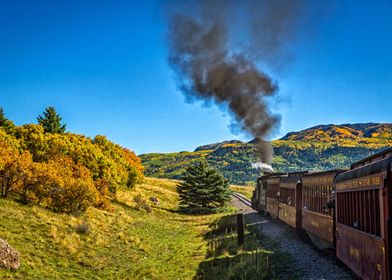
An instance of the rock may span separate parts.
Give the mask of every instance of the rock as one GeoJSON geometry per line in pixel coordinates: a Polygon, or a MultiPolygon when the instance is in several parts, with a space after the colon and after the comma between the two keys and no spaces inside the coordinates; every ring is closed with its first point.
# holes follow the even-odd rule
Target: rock
{"type": "Polygon", "coordinates": [[[149,200],[155,204],[157,207],[160,203],[159,201],[158,198],[154,197],[150,197],[149,200]]]}
{"type": "Polygon", "coordinates": [[[20,264],[20,256],[19,252],[10,246],[5,240],[1,239],[0,240],[0,268],[12,269],[16,269],[19,268],[20,264]]]}

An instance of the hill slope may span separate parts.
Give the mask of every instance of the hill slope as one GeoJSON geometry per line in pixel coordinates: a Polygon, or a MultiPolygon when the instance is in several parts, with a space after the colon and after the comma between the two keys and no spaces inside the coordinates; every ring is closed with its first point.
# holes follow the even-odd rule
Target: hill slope
{"type": "Polygon", "coordinates": [[[193,279],[201,262],[206,258],[208,245],[203,235],[214,221],[231,213],[225,213],[210,215],[185,215],[175,212],[178,204],[178,197],[175,190],[177,182],[146,178],[145,183],[136,185],[135,190],[120,192],[114,202],[115,212],[111,213],[92,208],[81,218],[65,214],[58,214],[40,207],[22,205],[16,202],[0,198],[0,237],[6,240],[21,253],[21,267],[15,271],[0,269],[0,279],[155,279],[193,279]],[[147,199],[152,195],[159,199],[160,205],[153,208],[152,214],[137,209],[133,199],[138,193],[147,199]],[[78,226],[87,220],[90,228],[90,234],[78,234],[78,226]]]}
{"type": "Polygon", "coordinates": [[[308,141],[331,142],[331,141],[338,142],[343,142],[348,144],[352,141],[358,141],[358,143],[370,144],[371,143],[384,143],[384,141],[392,140],[392,124],[384,123],[379,124],[377,123],[357,123],[359,124],[327,125],[321,125],[313,127],[297,132],[292,132],[285,135],[281,140],[308,141]]]}
{"type": "MultiPolygon", "coordinates": [[[[250,233],[251,227],[247,227],[245,234],[245,247],[238,247],[236,235],[236,210],[229,206],[224,212],[206,215],[189,215],[178,211],[178,195],[176,191],[177,181],[152,178],[145,178],[144,182],[136,185],[133,191],[120,191],[113,202],[115,211],[111,213],[90,207],[83,216],[77,216],[55,213],[41,207],[24,205],[11,200],[0,199],[0,238],[4,239],[21,254],[21,266],[16,270],[0,269],[0,279],[149,279],[153,280],[180,279],[216,280],[235,279],[278,279],[274,275],[293,269],[291,257],[280,250],[275,242],[264,236],[260,240],[250,233]],[[153,210],[149,213],[137,207],[134,198],[139,195],[146,199],[153,196],[159,199],[159,206],[147,201],[153,210]],[[79,230],[84,221],[88,223],[89,233],[79,230]],[[273,270],[266,267],[266,257],[273,270]],[[263,245],[268,243],[268,250],[263,245]]],[[[232,186],[235,191],[240,190],[249,197],[252,188],[232,186]]]]}
{"type": "MultiPolygon", "coordinates": [[[[347,167],[353,162],[370,155],[392,145],[392,124],[364,123],[366,124],[322,125],[296,132],[289,133],[282,138],[272,142],[275,154],[273,164],[274,170],[283,172],[288,171],[315,169],[320,170],[326,169],[347,167]]],[[[251,162],[258,161],[257,152],[252,142],[230,141],[200,146],[192,152],[168,153],[170,154],[155,153],[140,155],[145,172],[148,176],[179,179],[188,165],[200,160],[205,159],[234,184],[243,184],[254,183],[261,171],[251,168],[251,162]]]]}

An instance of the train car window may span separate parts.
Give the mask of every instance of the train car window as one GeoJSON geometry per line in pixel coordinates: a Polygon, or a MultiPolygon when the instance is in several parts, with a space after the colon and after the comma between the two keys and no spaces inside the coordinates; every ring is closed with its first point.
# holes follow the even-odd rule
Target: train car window
{"type": "Polygon", "coordinates": [[[328,206],[328,202],[332,194],[332,186],[307,186],[303,188],[303,208],[306,210],[332,216],[333,212],[328,206]]]}
{"type": "Polygon", "coordinates": [[[280,191],[280,202],[288,205],[291,206],[295,207],[296,206],[295,195],[295,189],[281,188],[280,191]]]}
{"type": "Polygon", "coordinates": [[[379,189],[374,189],[370,190],[366,190],[346,192],[337,193],[338,209],[337,222],[369,234],[379,236],[381,235],[380,212],[380,208],[379,189]]]}
{"type": "Polygon", "coordinates": [[[278,185],[268,185],[267,189],[266,194],[268,198],[277,199],[278,199],[279,194],[278,191],[279,193],[278,185]]]}

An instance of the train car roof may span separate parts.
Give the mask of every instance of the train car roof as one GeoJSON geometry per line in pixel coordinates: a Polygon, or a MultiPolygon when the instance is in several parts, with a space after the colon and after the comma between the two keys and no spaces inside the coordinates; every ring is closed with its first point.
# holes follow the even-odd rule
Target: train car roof
{"type": "Polygon", "coordinates": [[[301,171],[289,172],[288,175],[290,177],[300,177],[304,175],[309,173],[309,171],[307,170],[303,170],[305,171],[301,171]]]}
{"type": "Polygon", "coordinates": [[[309,171],[298,171],[294,172],[290,172],[286,175],[288,176],[282,176],[281,178],[281,182],[290,183],[298,183],[302,176],[309,173],[309,171]]]}
{"type": "Polygon", "coordinates": [[[286,177],[281,177],[281,182],[288,183],[298,183],[300,179],[300,176],[284,176],[286,177]]]}
{"type": "Polygon", "coordinates": [[[285,176],[288,174],[286,173],[280,173],[276,172],[274,173],[269,173],[259,177],[257,180],[257,181],[264,180],[270,178],[274,178],[278,177],[285,176]]]}
{"type": "Polygon", "coordinates": [[[388,157],[388,158],[374,162],[375,163],[370,163],[364,166],[351,170],[348,171],[338,175],[335,180],[335,182],[339,182],[346,181],[352,179],[364,177],[374,174],[380,173],[389,169],[392,168],[392,157],[388,157]]]}
{"type": "Polygon", "coordinates": [[[349,170],[347,169],[335,169],[331,170],[315,171],[311,171],[302,175],[305,177],[307,177],[317,175],[315,176],[319,175],[322,175],[332,173],[341,173],[349,170]]]}
{"type": "Polygon", "coordinates": [[[379,152],[367,157],[355,162],[351,164],[351,169],[354,169],[356,165],[357,166],[368,161],[381,156],[384,154],[391,153],[392,151],[392,147],[389,147],[379,152]]]}

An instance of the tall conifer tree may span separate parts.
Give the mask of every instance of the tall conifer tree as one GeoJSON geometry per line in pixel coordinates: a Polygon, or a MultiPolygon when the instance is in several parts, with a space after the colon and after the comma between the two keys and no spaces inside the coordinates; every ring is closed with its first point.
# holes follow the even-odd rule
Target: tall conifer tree
{"type": "Polygon", "coordinates": [[[186,172],[182,179],[184,181],[177,186],[177,192],[179,193],[180,201],[180,209],[187,211],[205,213],[218,211],[223,208],[230,198],[231,191],[229,189],[228,181],[220,174],[215,170],[209,167],[204,161],[195,165],[188,167],[186,172]]]}
{"type": "Polygon", "coordinates": [[[47,107],[43,113],[43,116],[40,115],[37,117],[38,123],[44,127],[44,131],[50,133],[59,133],[61,134],[65,132],[66,128],[66,124],[61,124],[62,119],[59,114],[58,115],[54,107],[47,107]]]}
{"type": "Polygon", "coordinates": [[[3,127],[6,132],[9,133],[11,132],[14,127],[14,123],[6,117],[4,112],[3,108],[0,107],[0,127],[3,127]]]}

